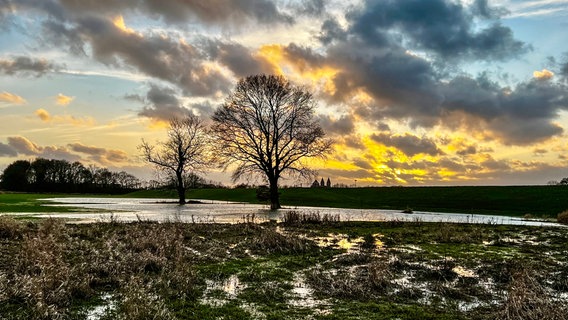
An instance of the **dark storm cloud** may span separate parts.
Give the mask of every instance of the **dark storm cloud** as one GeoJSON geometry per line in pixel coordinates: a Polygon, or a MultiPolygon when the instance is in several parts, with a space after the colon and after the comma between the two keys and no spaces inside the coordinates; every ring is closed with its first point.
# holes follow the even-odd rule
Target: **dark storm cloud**
{"type": "Polygon", "coordinates": [[[320,33],[316,38],[326,45],[330,44],[334,40],[345,41],[347,36],[347,32],[340,26],[336,19],[330,18],[323,22],[320,33]]]}
{"type": "MultiPolygon", "coordinates": [[[[485,74],[476,77],[461,74],[453,75],[446,71],[455,67],[455,62],[465,58],[474,60],[503,59],[515,56],[525,51],[528,47],[514,39],[510,29],[502,27],[498,22],[499,10],[488,7],[486,1],[475,1],[470,8],[461,4],[442,0],[427,1],[411,0],[395,1],[385,0],[366,3],[363,9],[347,15],[350,26],[331,41],[326,51],[325,62],[339,70],[333,78],[336,90],[330,98],[330,102],[345,102],[362,88],[374,98],[374,102],[354,106],[355,114],[373,124],[388,118],[406,121],[410,126],[427,128],[438,125],[454,128],[465,126],[469,129],[485,130],[489,132],[488,137],[496,138],[506,144],[524,145],[542,141],[564,132],[554,121],[561,110],[568,110],[567,88],[565,84],[544,79],[533,79],[522,82],[511,88],[506,88],[490,80],[485,74]],[[490,18],[493,24],[486,28],[475,29],[474,19],[490,18]],[[427,57],[413,53],[407,49],[426,50],[431,54],[427,57]],[[419,43],[417,48],[412,47],[412,43],[419,43]]],[[[315,61],[305,59],[306,63],[322,64],[317,54],[311,54],[315,61]]]]}
{"type": "Polygon", "coordinates": [[[350,33],[360,36],[366,42],[372,43],[377,46],[387,46],[391,43],[398,42],[397,38],[407,38],[407,45],[414,45],[418,49],[427,50],[446,59],[470,58],[491,60],[495,59],[502,60],[519,55],[529,49],[524,43],[515,39],[510,28],[502,26],[499,22],[493,22],[490,26],[477,30],[474,23],[474,18],[487,18],[491,10],[484,1],[477,1],[469,8],[458,2],[446,0],[384,0],[382,1],[366,1],[363,9],[348,16],[353,22],[350,33]]]}
{"type": "Polygon", "coordinates": [[[441,88],[445,99],[441,106],[444,111],[460,111],[465,112],[475,117],[467,120],[475,126],[477,119],[482,119],[490,130],[506,144],[528,144],[548,139],[563,132],[562,128],[552,121],[557,117],[560,110],[568,110],[568,96],[566,96],[566,86],[552,81],[534,79],[518,84],[514,89],[502,88],[497,84],[489,81],[484,77],[476,79],[464,77],[457,77],[441,88]]]}
{"type": "Polygon", "coordinates": [[[152,83],[144,101],[148,104],[137,115],[161,121],[169,121],[173,118],[180,118],[188,115],[192,112],[183,106],[177,97],[177,93],[174,89],[166,87],[160,87],[152,83]]]}
{"type": "Polygon", "coordinates": [[[17,151],[11,146],[7,144],[0,142],[0,157],[13,157],[17,156],[17,151]]]}
{"type": "MultiPolygon", "coordinates": [[[[437,92],[438,81],[436,73],[431,64],[422,58],[407,54],[401,47],[389,50],[376,50],[369,48],[367,44],[357,39],[351,39],[346,42],[337,44],[328,50],[329,57],[332,63],[342,70],[337,73],[333,80],[337,89],[334,95],[335,100],[341,101],[361,87],[381,101],[385,108],[371,111],[377,118],[392,117],[405,117],[409,115],[409,111],[416,116],[426,116],[435,114],[440,103],[444,99],[437,92]],[[387,107],[397,105],[397,107],[387,107]]],[[[366,106],[374,108],[377,106],[366,106]]]]}
{"type": "Polygon", "coordinates": [[[235,42],[226,42],[218,40],[209,40],[205,42],[204,49],[207,53],[210,59],[218,61],[227,67],[239,78],[264,73],[270,74],[275,72],[273,68],[265,59],[254,55],[249,48],[235,42]]]}
{"type": "Polygon", "coordinates": [[[16,57],[12,57],[8,59],[0,59],[0,73],[8,75],[31,75],[39,77],[49,72],[59,71],[62,67],[54,63],[44,59],[40,59],[32,58],[24,56],[18,56],[16,57]]]}
{"type": "Polygon", "coordinates": [[[75,27],[69,27],[59,22],[49,21],[44,24],[45,31],[52,38],[67,44],[72,52],[85,52],[84,48],[88,44],[92,52],[92,57],[105,64],[120,67],[132,67],[147,75],[161,79],[177,85],[189,95],[206,96],[213,95],[219,92],[226,92],[231,82],[217,70],[207,67],[204,63],[206,58],[203,52],[196,47],[181,41],[176,38],[164,33],[141,34],[133,32],[125,32],[108,20],[92,16],[79,19],[75,27]]]}
{"type": "Polygon", "coordinates": [[[426,138],[421,138],[410,134],[398,135],[391,135],[387,133],[371,134],[371,139],[386,146],[394,147],[400,150],[410,157],[419,154],[427,154],[433,156],[443,154],[443,153],[437,146],[433,140],[426,138]]]}

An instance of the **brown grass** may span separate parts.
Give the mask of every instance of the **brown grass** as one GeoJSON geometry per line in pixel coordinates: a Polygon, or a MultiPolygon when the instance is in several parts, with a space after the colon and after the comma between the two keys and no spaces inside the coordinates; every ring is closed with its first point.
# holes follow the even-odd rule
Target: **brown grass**
{"type": "Polygon", "coordinates": [[[538,281],[533,270],[530,268],[522,266],[512,275],[512,279],[508,287],[506,300],[504,302],[501,309],[498,313],[497,318],[508,320],[515,320],[519,319],[532,320],[558,320],[567,319],[568,315],[568,306],[562,303],[554,300],[547,291],[538,281]]]}
{"type": "Polygon", "coordinates": [[[325,214],[321,215],[318,211],[312,212],[300,212],[292,210],[284,213],[282,220],[284,224],[292,225],[303,224],[321,224],[339,222],[340,218],[339,214],[334,215],[332,214],[325,214]]]}
{"type": "Polygon", "coordinates": [[[568,224],[568,210],[565,210],[557,215],[557,222],[565,224],[568,224]]]}

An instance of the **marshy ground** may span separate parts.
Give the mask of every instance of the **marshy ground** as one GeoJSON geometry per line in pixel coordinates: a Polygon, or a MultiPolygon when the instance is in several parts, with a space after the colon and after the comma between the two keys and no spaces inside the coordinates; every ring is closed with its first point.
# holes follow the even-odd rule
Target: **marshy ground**
{"type": "Polygon", "coordinates": [[[567,319],[568,312],[568,228],[409,222],[339,222],[332,218],[295,216],[282,223],[192,224],[175,222],[159,223],[141,221],[132,223],[109,222],[88,224],[66,224],[60,220],[19,221],[5,217],[0,217],[0,319],[496,319],[567,319]]]}

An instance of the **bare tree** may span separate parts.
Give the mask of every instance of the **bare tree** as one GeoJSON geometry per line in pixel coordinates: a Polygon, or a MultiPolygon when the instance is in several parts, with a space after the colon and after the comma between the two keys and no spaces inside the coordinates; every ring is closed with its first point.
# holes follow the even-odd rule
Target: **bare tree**
{"type": "Polygon", "coordinates": [[[154,165],[157,169],[165,172],[175,177],[177,191],[179,199],[179,204],[186,204],[185,195],[186,187],[184,183],[185,174],[190,171],[204,168],[207,164],[207,136],[206,131],[201,121],[197,116],[190,115],[183,118],[174,118],[169,122],[168,139],[162,142],[157,142],[155,146],[143,140],[138,147],[146,161],[154,165]]]}
{"type": "Polygon", "coordinates": [[[247,174],[262,174],[269,182],[271,209],[280,208],[278,188],[278,181],[283,172],[294,173],[305,176],[313,173],[302,160],[306,158],[323,156],[330,150],[331,141],[324,138],[324,131],[314,118],[315,101],[312,94],[301,88],[293,85],[282,76],[264,75],[255,75],[239,80],[234,90],[212,116],[213,124],[211,130],[216,142],[215,151],[224,167],[236,166],[232,176],[234,181],[247,174]]]}

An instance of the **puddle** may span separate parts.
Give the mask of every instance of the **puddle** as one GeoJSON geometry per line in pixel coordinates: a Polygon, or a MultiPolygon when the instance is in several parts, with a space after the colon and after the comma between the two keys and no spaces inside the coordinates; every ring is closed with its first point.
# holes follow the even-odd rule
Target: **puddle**
{"type": "Polygon", "coordinates": [[[221,281],[206,280],[206,288],[201,299],[202,303],[214,306],[221,306],[225,304],[230,300],[235,299],[241,291],[248,287],[243,282],[242,284],[237,275],[231,275],[228,279],[221,281]],[[224,296],[219,296],[214,293],[219,291],[224,293],[224,296]]]}
{"type": "Polygon", "coordinates": [[[52,205],[79,208],[75,213],[13,213],[23,215],[32,215],[36,217],[47,217],[90,220],[115,218],[122,222],[142,220],[155,221],[175,221],[199,223],[216,223],[262,222],[272,220],[282,221],[282,217],[287,210],[293,210],[305,213],[316,212],[320,215],[339,216],[341,221],[413,221],[494,224],[501,224],[547,226],[563,226],[559,224],[540,221],[524,220],[518,217],[513,217],[448,213],[438,213],[417,211],[411,215],[402,213],[397,210],[332,208],[326,207],[292,207],[271,211],[267,205],[230,202],[226,201],[197,200],[201,203],[194,203],[181,206],[172,202],[176,199],[119,198],[55,198],[39,199],[57,203],[52,205]],[[98,212],[79,212],[85,209],[96,209],[98,212]]]}
{"type": "Polygon", "coordinates": [[[451,270],[459,276],[463,277],[472,278],[477,277],[476,273],[472,270],[467,269],[461,266],[456,266],[451,270]]]}
{"type": "Polygon", "coordinates": [[[116,308],[116,302],[113,295],[107,293],[100,297],[103,301],[103,304],[95,306],[87,311],[86,320],[96,320],[101,319],[111,312],[116,308]]]}
{"type": "MultiPolygon", "coordinates": [[[[352,238],[345,234],[333,234],[329,233],[326,237],[322,237],[308,238],[308,239],[312,240],[320,247],[335,247],[346,250],[348,254],[360,251],[365,241],[364,237],[352,238]]],[[[379,239],[384,236],[381,234],[373,234],[374,241],[373,244],[375,249],[381,249],[384,247],[384,243],[379,239]]]]}

